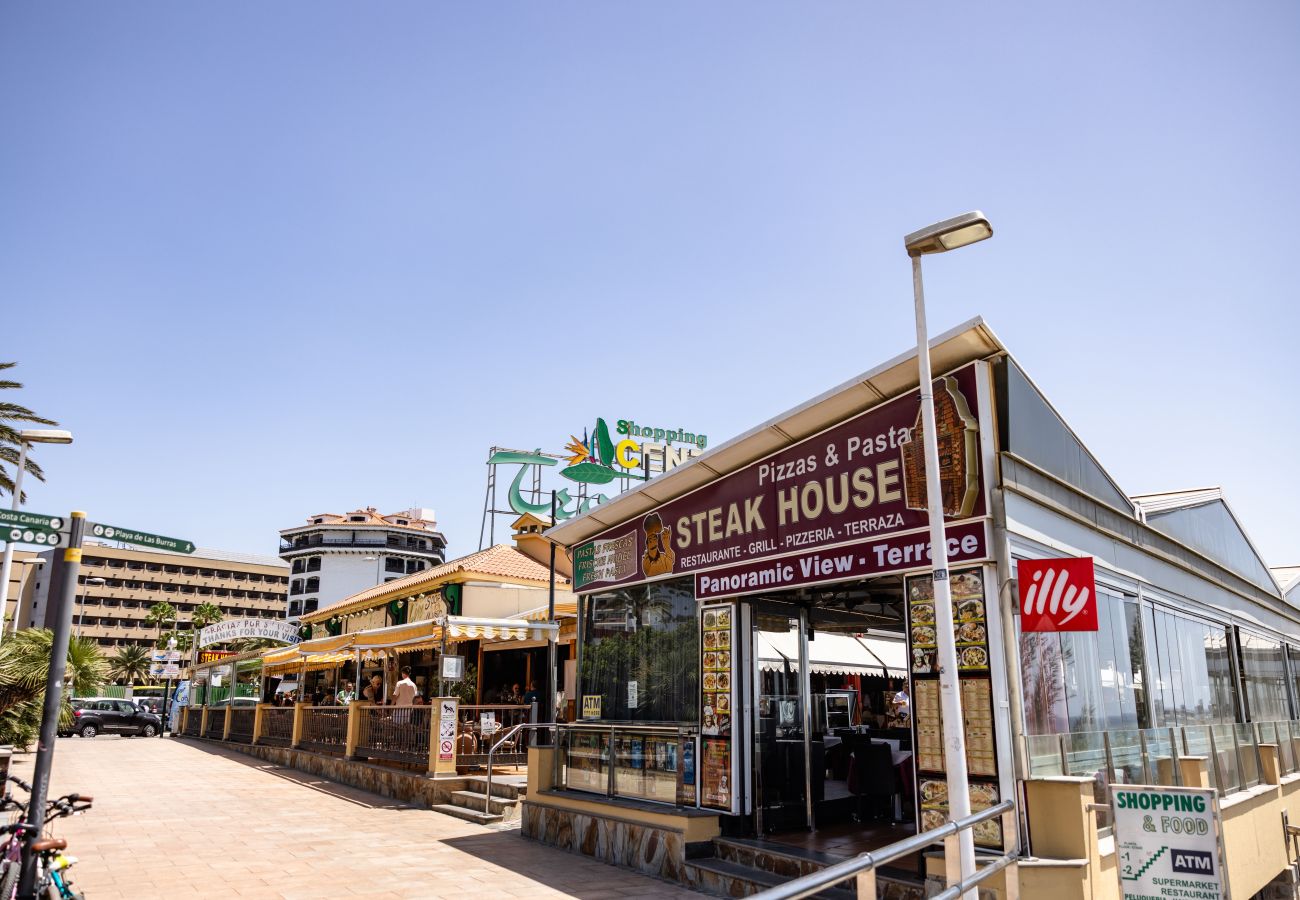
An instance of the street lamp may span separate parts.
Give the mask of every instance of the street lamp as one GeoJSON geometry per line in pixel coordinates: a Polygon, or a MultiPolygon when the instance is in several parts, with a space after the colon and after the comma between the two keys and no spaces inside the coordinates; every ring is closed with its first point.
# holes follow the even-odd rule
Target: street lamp
{"type": "MultiPolygon", "coordinates": [[[[70,444],[73,440],[72,434],[66,430],[50,429],[27,429],[18,431],[20,450],[12,495],[11,510],[16,511],[21,507],[22,484],[29,445],[36,443],[59,444],[70,444]]],[[[0,636],[3,635],[2,615],[7,608],[9,583],[11,575],[14,541],[6,541],[0,568],[0,636]]],[[[18,631],[18,611],[16,606],[12,622],[12,632],[18,631]]]]}
{"type": "MultiPolygon", "coordinates": [[[[958,665],[952,621],[953,617],[934,405],[933,386],[924,301],[921,262],[922,255],[941,253],[992,237],[992,227],[982,212],[976,211],[936,223],[906,236],[904,242],[912,263],[927,502],[929,522],[942,719],[948,787],[949,813],[953,821],[970,816],[970,804],[964,728],[958,684],[958,665]]],[[[973,834],[969,828],[959,834],[959,867],[961,881],[976,873],[973,834]]],[[[978,891],[974,889],[963,894],[963,900],[975,900],[978,891]]]]}
{"type": "Polygon", "coordinates": [[[101,577],[89,577],[83,583],[83,590],[79,592],[80,606],[78,617],[78,622],[76,632],[77,637],[81,637],[82,625],[84,618],[84,610],[87,597],[84,588],[88,586],[101,586],[106,584],[106,580],[101,577]]]}

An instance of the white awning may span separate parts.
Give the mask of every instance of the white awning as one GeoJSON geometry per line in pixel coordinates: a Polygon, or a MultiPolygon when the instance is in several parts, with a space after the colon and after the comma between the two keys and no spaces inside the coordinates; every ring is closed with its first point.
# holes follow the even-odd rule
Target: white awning
{"type": "MultiPolygon", "coordinates": [[[[887,675],[898,677],[906,676],[906,646],[903,640],[872,635],[858,636],[820,632],[808,643],[811,672],[827,674],[887,675]]],[[[763,669],[773,671],[781,670],[787,663],[797,669],[799,656],[798,633],[793,631],[785,633],[755,632],[755,652],[763,669]]]]}

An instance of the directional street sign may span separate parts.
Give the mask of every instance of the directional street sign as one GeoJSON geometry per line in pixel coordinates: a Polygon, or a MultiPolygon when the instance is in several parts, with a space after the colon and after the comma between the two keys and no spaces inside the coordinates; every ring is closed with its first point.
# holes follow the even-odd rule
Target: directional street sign
{"type": "Polygon", "coordinates": [[[125,542],[187,554],[193,553],[195,548],[192,542],[181,539],[146,533],[124,528],[96,523],[88,523],[88,533],[94,537],[125,542]]]}
{"type": "Polygon", "coordinates": [[[58,531],[64,527],[65,521],[62,517],[50,516],[18,510],[0,510],[0,527],[9,528],[17,527],[39,529],[47,531],[58,531]]]}
{"type": "Polygon", "coordinates": [[[45,515],[18,510],[0,510],[0,540],[16,543],[26,543],[52,547],[57,546],[60,541],[59,530],[65,525],[65,520],[61,517],[45,515]]]}

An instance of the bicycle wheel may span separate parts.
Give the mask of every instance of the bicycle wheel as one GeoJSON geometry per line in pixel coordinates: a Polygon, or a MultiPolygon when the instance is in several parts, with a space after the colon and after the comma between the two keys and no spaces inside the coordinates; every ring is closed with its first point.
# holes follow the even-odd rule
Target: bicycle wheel
{"type": "Polygon", "coordinates": [[[0,872],[0,900],[14,900],[17,890],[17,885],[21,867],[19,862],[12,860],[3,860],[3,868],[0,872]]]}

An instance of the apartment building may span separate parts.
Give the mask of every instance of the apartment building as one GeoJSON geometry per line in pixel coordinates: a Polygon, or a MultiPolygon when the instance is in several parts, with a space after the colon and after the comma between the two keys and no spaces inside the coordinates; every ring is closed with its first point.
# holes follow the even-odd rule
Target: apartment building
{"type": "Polygon", "coordinates": [[[281,530],[280,557],[292,567],[286,612],[290,620],[322,609],[368,588],[442,564],[445,560],[446,538],[437,530],[433,509],[414,508],[386,515],[380,514],[374,506],[342,514],[322,513],[309,517],[306,524],[281,530]]]}
{"type": "MultiPolygon", "coordinates": [[[[180,630],[187,630],[189,616],[197,605],[206,602],[216,605],[227,618],[256,617],[277,618],[283,615],[290,567],[273,557],[200,548],[192,555],[125,548],[102,543],[86,542],[78,580],[79,586],[73,613],[73,631],[107,648],[135,644],[153,647],[158,628],[145,622],[150,606],[164,600],[177,608],[180,630]]],[[[53,560],[38,570],[33,602],[22,627],[50,627],[48,601],[53,560]]],[[[47,559],[57,551],[45,551],[47,559]]]]}

